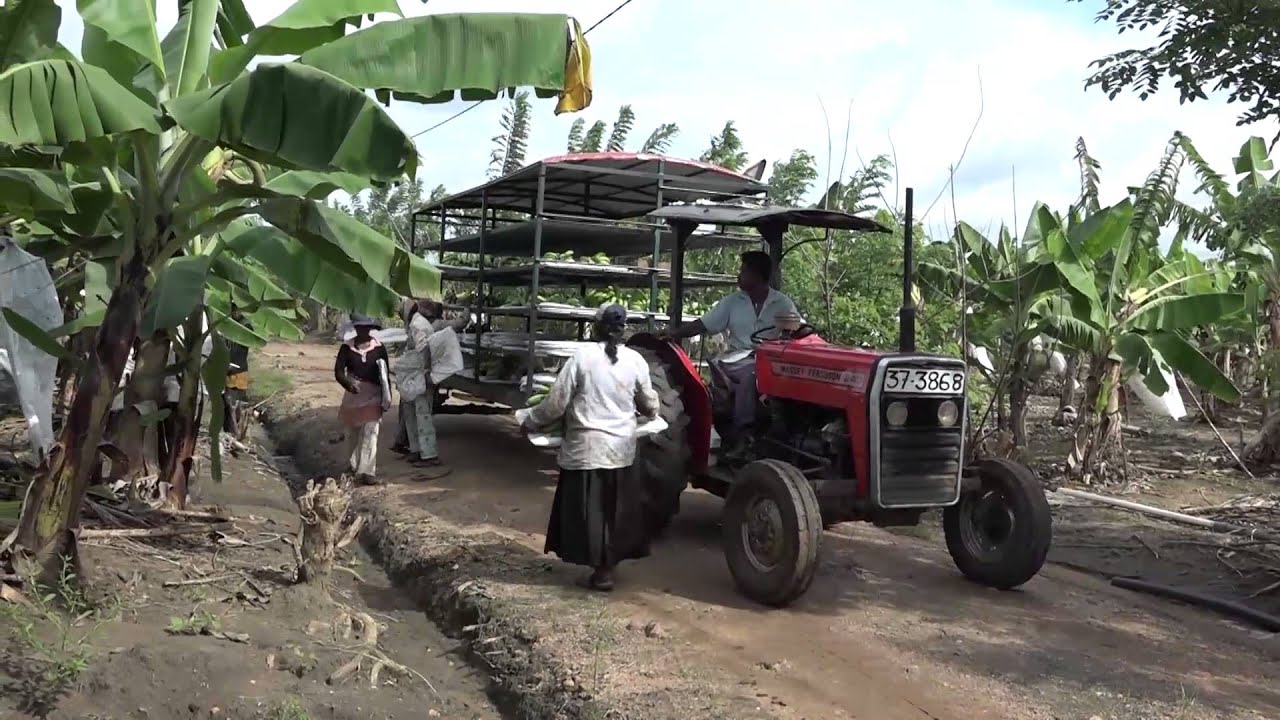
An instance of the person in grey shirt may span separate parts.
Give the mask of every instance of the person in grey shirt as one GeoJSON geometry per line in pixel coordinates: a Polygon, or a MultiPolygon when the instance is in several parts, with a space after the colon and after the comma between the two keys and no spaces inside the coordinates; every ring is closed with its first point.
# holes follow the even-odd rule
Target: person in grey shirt
{"type": "Polygon", "coordinates": [[[713,360],[732,384],[727,388],[733,396],[733,417],[728,440],[734,450],[739,448],[754,420],[758,398],[752,337],[757,332],[760,339],[774,339],[779,335],[774,328],[776,316],[798,313],[791,298],[770,286],[773,268],[769,254],[758,251],[742,253],[738,282],[738,291],[721,299],[701,319],[680,325],[670,330],[666,337],[678,340],[705,334],[727,333],[727,349],[713,360]]]}

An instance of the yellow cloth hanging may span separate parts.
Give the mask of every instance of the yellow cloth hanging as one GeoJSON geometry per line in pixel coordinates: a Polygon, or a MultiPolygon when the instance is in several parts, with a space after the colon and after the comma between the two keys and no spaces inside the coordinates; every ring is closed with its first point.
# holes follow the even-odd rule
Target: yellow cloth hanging
{"type": "Polygon", "coordinates": [[[228,389],[234,389],[247,391],[249,386],[249,373],[247,371],[227,375],[225,387],[228,389]]]}
{"type": "Polygon", "coordinates": [[[566,60],[564,89],[560,94],[555,110],[556,115],[568,112],[577,112],[589,106],[592,100],[591,53],[580,25],[576,19],[572,19],[574,40],[570,45],[566,60]]]}

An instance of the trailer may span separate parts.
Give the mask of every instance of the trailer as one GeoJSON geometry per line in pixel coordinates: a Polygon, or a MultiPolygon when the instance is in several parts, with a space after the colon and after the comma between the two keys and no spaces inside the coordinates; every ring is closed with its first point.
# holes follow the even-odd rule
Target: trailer
{"type": "Polygon", "coordinates": [[[587,340],[587,329],[598,309],[587,304],[589,292],[607,287],[643,295],[642,306],[629,309],[629,323],[652,330],[671,321],[668,309],[661,307],[661,295],[666,289],[679,319],[683,293],[688,289],[735,285],[733,276],[683,272],[683,251],[761,243],[757,235],[704,231],[682,235],[649,215],[671,204],[726,202],[758,207],[767,188],[759,179],[700,162],[649,154],[591,153],[552,157],[477,187],[431,203],[415,211],[411,219],[411,243],[415,252],[435,254],[443,281],[453,288],[473,288],[454,305],[473,314],[472,326],[459,336],[467,367],[440,388],[506,407],[521,407],[530,396],[548,387],[560,365],[587,340]],[[539,295],[550,292],[577,296],[540,300],[539,295]],[[610,262],[592,262],[589,257],[606,253],[610,262]],[[514,296],[494,304],[493,295],[503,293],[514,296]],[[669,268],[661,258],[673,257],[669,268]]]}

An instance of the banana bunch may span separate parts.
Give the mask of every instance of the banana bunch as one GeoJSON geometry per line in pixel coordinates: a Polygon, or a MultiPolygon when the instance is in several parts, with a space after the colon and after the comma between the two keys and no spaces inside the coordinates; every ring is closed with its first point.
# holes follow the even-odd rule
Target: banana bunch
{"type": "MultiPolygon", "coordinates": [[[[563,437],[564,433],[564,426],[563,419],[558,419],[553,423],[545,427],[536,428],[537,432],[548,435],[563,437]]],[[[531,408],[535,407],[544,401],[549,393],[545,390],[531,395],[527,402],[526,408],[531,408]]]]}

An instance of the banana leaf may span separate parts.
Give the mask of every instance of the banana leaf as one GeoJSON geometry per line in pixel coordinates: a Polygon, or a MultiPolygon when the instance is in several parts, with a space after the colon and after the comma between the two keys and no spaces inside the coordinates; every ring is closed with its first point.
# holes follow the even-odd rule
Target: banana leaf
{"type": "Polygon", "coordinates": [[[258,161],[288,169],[349,173],[381,182],[416,172],[418,152],[412,141],[374,100],[357,88],[325,72],[295,63],[262,65],[224,85],[176,98],[165,105],[180,127],[201,138],[239,152],[258,161]]]}
{"type": "Polygon", "coordinates": [[[52,59],[18,65],[0,73],[0,97],[5,106],[0,112],[0,145],[74,148],[88,142],[113,135],[137,131],[157,134],[162,130],[155,110],[118,83],[102,69],[68,60],[52,59]]]}
{"type": "Polygon", "coordinates": [[[61,19],[61,10],[53,0],[16,0],[5,3],[0,9],[0,70],[25,62],[42,59],[57,46],[57,37],[61,19]]]}
{"type": "Polygon", "coordinates": [[[432,103],[450,101],[459,89],[464,100],[492,100],[509,88],[531,87],[539,98],[555,97],[566,90],[570,52],[569,16],[561,14],[505,13],[467,13],[463,14],[435,14],[377,24],[302,53],[300,62],[323,70],[354,85],[378,91],[380,97],[432,103]]]}
{"type": "Polygon", "coordinates": [[[222,0],[223,16],[219,23],[229,48],[215,54],[210,62],[210,75],[215,83],[227,82],[247,68],[251,60],[257,55],[274,56],[301,54],[313,48],[343,37],[347,25],[359,26],[363,17],[381,13],[401,14],[397,0],[298,0],[289,5],[285,12],[265,25],[256,28],[240,0],[222,0]],[[233,40],[226,37],[228,27],[232,32],[233,40]]]}

